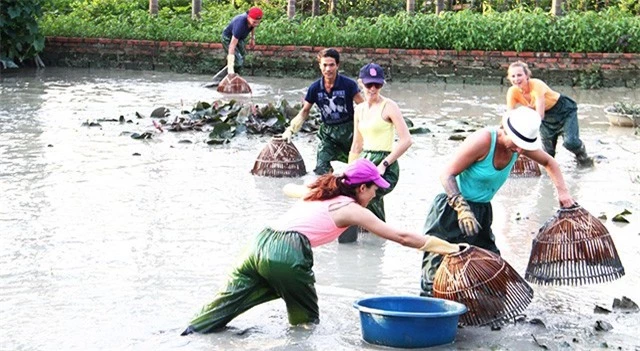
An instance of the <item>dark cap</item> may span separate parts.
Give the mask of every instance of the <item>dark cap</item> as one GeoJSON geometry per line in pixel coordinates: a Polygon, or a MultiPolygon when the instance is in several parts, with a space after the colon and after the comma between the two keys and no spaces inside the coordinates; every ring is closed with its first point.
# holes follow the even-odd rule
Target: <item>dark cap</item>
{"type": "Polygon", "coordinates": [[[385,84],[384,75],[384,71],[380,65],[374,63],[370,63],[360,68],[359,78],[362,80],[363,84],[376,83],[381,84],[385,84]]]}

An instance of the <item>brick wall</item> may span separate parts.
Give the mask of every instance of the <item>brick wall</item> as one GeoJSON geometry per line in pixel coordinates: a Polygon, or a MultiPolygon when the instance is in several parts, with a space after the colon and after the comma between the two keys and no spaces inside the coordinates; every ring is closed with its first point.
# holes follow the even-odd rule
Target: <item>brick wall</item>
{"type": "MultiPolygon", "coordinates": [[[[507,84],[505,77],[508,65],[517,60],[527,61],[535,76],[552,84],[567,85],[583,85],[590,82],[598,82],[602,86],[640,87],[640,54],[618,53],[573,53],[473,51],[353,48],[337,48],[341,53],[341,69],[348,75],[355,76],[362,65],[374,61],[384,66],[389,80],[416,80],[420,81],[475,84],[507,84]]],[[[224,65],[225,54],[220,43],[181,42],[88,38],[47,37],[42,60],[50,66],[91,67],[154,70],[166,70],[207,74],[213,74],[224,65]]],[[[321,47],[297,46],[256,45],[251,51],[242,74],[270,76],[318,77],[318,72],[315,57],[321,47]]]]}

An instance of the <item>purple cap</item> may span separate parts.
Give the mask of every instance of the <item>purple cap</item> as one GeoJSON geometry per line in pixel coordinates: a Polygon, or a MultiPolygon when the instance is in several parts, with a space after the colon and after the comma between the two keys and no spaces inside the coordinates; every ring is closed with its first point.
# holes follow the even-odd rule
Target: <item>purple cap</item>
{"type": "Polygon", "coordinates": [[[381,84],[385,84],[384,76],[384,72],[381,66],[377,64],[373,63],[369,63],[360,69],[359,78],[362,80],[363,84],[376,83],[381,84]]]}
{"type": "Polygon", "coordinates": [[[349,185],[356,185],[373,182],[379,187],[384,189],[389,188],[390,184],[383,178],[381,176],[375,164],[369,160],[361,158],[356,160],[347,166],[344,172],[345,179],[345,183],[349,185]]]}

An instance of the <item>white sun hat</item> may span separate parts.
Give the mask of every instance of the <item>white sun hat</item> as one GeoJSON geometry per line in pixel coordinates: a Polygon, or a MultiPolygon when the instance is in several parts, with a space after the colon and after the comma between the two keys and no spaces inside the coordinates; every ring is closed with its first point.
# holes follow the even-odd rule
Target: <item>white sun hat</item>
{"type": "Polygon", "coordinates": [[[541,148],[541,142],[539,130],[541,122],[541,117],[536,111],[528,107],[521,106],[515,109],[507,111],[503,117],[502,122],[503,127],[506,134],[512,140],[515,145],[524,150],[536,150],[541,148]]]}

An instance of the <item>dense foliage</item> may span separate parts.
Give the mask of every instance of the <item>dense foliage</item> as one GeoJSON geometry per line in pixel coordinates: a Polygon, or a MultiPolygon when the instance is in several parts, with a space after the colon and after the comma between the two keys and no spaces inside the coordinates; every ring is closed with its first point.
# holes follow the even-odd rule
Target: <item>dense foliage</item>
{"type": "MultiPolygon", "coordinates": [[[[618,7],[610,7],[603,11],[571,12],[557,19],[541,9],[529,10],[523,7],[506,12],[487,10],[483,13],[467,10],[456,12],[445,12],[440,15],[420,13],[410,15],[403,11],[393,15],[379,15],[375,17],[349,17],[326,15],[313,17],[297,16],[290,21],[281,9],[265,5],[265,18],[257,34],[257,44],[370,47],[379,48],[414,48],[468,50],[497,50],[571,52],[640,52],[640,17],[618,7]]],[[[148,0],[121,1],[117,0],[55,0],[68,3],[68,7],[58,7],[53,11],[47,11],[40,23],[44,34],[54,36],[101,37],[139,39],[219,42],[220,33],[229,20],[241,11],[227,4],[207,3],[198,22],[190,18],[190,0],[160,0],[160,14],[156,17],[150,17],[147,12],[148,0]]]]}
{"type": "Polygon", "coordinates": [[[41,14],[42,10],[39,0],[13,0],[7,1],[3,0],[0,6],[0,60],[2,63],[0,67],[5,66],[12,66],[14,61],[21,61],[33,57],[44,48],[44,37],[40,32],[37,21],[41,14]]]}

